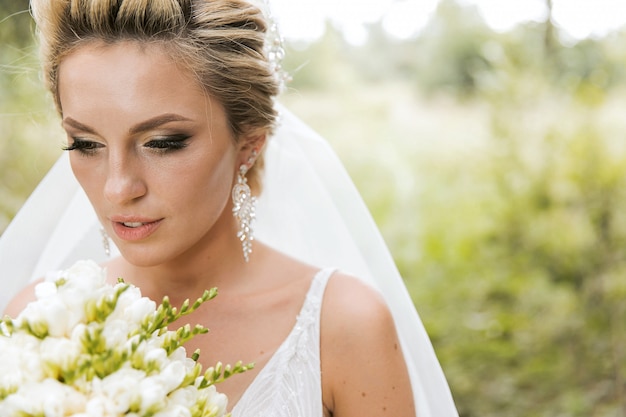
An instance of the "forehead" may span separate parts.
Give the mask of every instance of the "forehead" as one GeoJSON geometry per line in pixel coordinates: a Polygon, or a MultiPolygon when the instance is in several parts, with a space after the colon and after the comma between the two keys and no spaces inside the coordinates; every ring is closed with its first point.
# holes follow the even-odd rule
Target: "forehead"
{"type": "Polygon", "coordinates": [[[128,41],[109,44],[94,41],[78,47],[62,59],[59,66],[58,93],[62,111],[64,115],[68,112],[100,112],[105,109],[139,117],[147,117],[156,112],[205,113],[217,106],[217,101],[212,99],[201,86],[190,71],[173,59],[164,46],[157,44],[148,44],[128,41]]]}
{"type": "Polygon", "coordinates": [[[143,79],[147,82],[151,81],[156,82],[166,79],[183,83],[199,92],[204,91],[189,70],[168,53],[166,46],[159,43],[145,43],[134,41],[124,41],[112,43],[106,43],[102,41],[91,41],[75,48],[61,60],[59,67],[59,78],[61,82],[63,78],[88,78],[92,76],[104,81],[110,78],[124,79],[129,81],[143,79]]]}

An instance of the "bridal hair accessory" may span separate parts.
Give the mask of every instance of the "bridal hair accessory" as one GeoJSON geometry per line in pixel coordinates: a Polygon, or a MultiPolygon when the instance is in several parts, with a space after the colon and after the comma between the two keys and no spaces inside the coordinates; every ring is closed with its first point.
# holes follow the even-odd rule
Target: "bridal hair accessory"
{"type": "Polygon", "coordinates": [[[105,253],[107,257],[110,257],[111,253],[110,242],[109,238],[110,239],[103,226],[100,226],[100,231],[102,238],[102,243],[104,250],[105,253]]]}
{"type": "Polygon", "coordinates": [[[285,55],[282,36],[281,35],[278,26],[271,15],[268,17],[270,26],[268,32],[266,42],[266,53],[272,70],[279,84],[279,88],[283,90],[286,84],[291,81],[291,77],[287,71],[282,66],[282,61],[285,55]]]}
{"type": "Polygon", "coordinates": [[[278,82],[281,92],[287,83],[291,81],[291,77],[287,71],[282,66],[282,62],[285,56],[284,43],[276,20],[272,13],[269,0],[254,0],[251,2],[261,9],[268,23],[268,28],[265,37],[265,43],[264,50],[272,71],[278,82]]]}
{"type": "Polygon", "coordinates": [[[234,186],[232,192],[233,207],[232,211],[238,225],[238,231],[237,236],[240,240],[242,244],[243,256],[245,261],[249,262],[249,256],[252,251],[253,231],[252,227],[256,214],[256,204],[257,200],[255,196],[252,196],[251,190],[247,182],[246,174],[254,162],[258,152],[254,149],[246,164],[242,164],[239,169],[237,176],[237,182],[234,186]]]}

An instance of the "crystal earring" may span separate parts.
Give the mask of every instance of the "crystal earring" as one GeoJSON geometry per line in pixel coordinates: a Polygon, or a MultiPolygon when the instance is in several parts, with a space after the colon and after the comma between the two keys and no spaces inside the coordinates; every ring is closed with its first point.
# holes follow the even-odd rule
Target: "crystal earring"
{"type": "Polygon", "coordinates": [[[103,226],[100,227],[100,231],[102,238],[102,243],[104,250],[105,253],[107,257],[110,257],[110,243],[109,239],[110,239],[103,226]]]}
{"type": "Polygon", "coordinates": [[[252,196],[250,187],[247,183],[246,173],[249,169],[249,166],[254,160],[255,153],[254,152],[247,164],[242,164],[239,169],[237,177],[237,182],[234,186],[232,192],[233,207],[232,211],[234,216],[237,221],[239,229],[237,235],[242,244],[243,256],[245,261],[249,262],[249,256],[252,251],[253,231],[252,225],[255,218],[256,202],[256,197],[252,196]]]}

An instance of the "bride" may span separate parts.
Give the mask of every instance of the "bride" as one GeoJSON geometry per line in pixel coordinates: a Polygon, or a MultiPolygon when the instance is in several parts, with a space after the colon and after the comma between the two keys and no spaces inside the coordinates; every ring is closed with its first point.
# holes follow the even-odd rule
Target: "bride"
{"type": "Polygon", "coordinates": [[[218,386],[228,397],[233,417],[272,416],[358,417],[373,416],[457,416],[451,395],[427,336],[385,246],[351,182],[326,144],[274,100],[280,89],[280,46],[260,7],[243,0],[68,0],[32,0],[32,10],[39,30],[45,81],[55,100],[67,138],[66,153],[47,176],[0,239],[0,268],[6,272],[0,304],[13,317],[34,297],[34,284],[48,271],[69,266],[74,259],[91,258],[102,262],[112,283],[121,277],[141,288],[143,294],[159,301],[167,294],[175,306],[217,285],[221,295],[195,312],[188,320],[211,328],[210,335],[194,338],[189,349],[200,348],[205,362],[255,362],[255,368],[218,386]]]}

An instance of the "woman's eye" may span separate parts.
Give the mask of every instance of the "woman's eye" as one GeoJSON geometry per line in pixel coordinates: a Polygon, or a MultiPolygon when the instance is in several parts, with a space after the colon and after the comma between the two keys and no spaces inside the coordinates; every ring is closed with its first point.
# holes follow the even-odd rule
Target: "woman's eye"
{"type": "Polygon", "coordinates": [[[72,138],[72,143],[66,146],[61,149],[68,151],[77,151],[82,154],[89,155],[94,154],[97,150],[99,148],[103,147],[103,145],[97,142],[82,139],[78,138],[72,138]]]}
{"type": "Polygon", "coordinates": [[[184,148],[188,145],[187,140],[190,136],[180,134],[182,135],[175,135],[157,138],[152,139],[144,144],[145,147],[165,152],[166,151],[172,151],[179,150],[184,148]]]}

